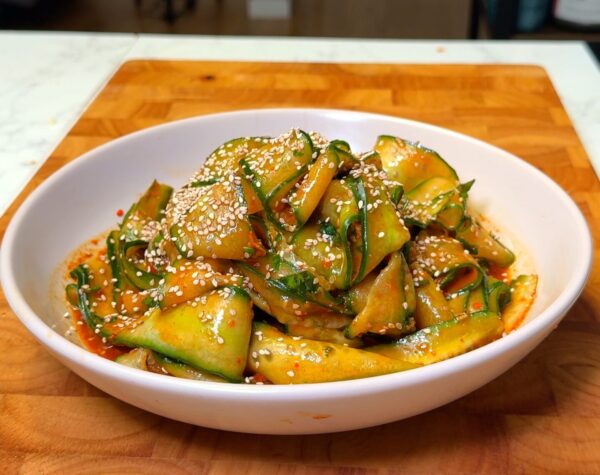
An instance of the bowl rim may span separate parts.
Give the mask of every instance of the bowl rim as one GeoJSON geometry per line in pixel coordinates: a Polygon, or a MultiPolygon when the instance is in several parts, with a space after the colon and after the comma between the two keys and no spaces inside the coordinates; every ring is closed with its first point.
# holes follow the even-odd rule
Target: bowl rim
{"type": "Polygon", "coordinates": [[[582,213],[571,197],[554,181],[532,165],[501,148],[467,135],[427,123],[384,114],[340,109],[320,108],[264,108],[232,111],[191,117],[153,126],[120,137],[88,151],[60,168],[30,193],[15,213],[7,227],[0,250],[0,279],[8,303],[21,322],[39,342],[61,358],[110,379],[141,387],[191,394],[211,395],[233,399],[244,399],[250,396],[255,400],[274,401],[282,397],[304,399],[336,398],[349,395],[353,397],[383,391],[388,391],[423,383],[460,372],[491,360],[541,334],[548,328],[553,329],[581,294],[591,272],[593,251],[593,243],[589,227],[582,213]],[[30,210],[61,177],[75,172],[80,165],[131,139],[153,134],[156,129],[174,128],[190,122],[203,122],[236,116],[286,115],[295,113],[328,116],[350,115],[358,118],[386,120],[431,131],[437,134],[448,135],[481,147],[499,156],[539,181],[561,200],[573,218],[574,234],[577,238],[578,259],[576,271],[562,291],[536,318],[502,338],[467,353],[430,365],[402,372],[350,380],[308,384],[270,385],[228,384],[171,378],[127,367],[101,357],[70,341],[43,321],[27,303],[14,278],[12,256],[22,223],[26,220],[30,210]]]}

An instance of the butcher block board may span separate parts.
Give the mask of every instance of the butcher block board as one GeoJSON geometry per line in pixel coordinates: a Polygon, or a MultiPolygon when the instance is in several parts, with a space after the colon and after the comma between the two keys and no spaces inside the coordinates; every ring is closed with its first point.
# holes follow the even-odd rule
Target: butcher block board
{"type": "Polygon", "coordinates": [[[255,436],[223,432],[179,423],[139,410],[104,394],[68,370],[46,352],[20,324],[0,294],[0,464],[2,473],[178,473],[383,474],[398,471],[405,473],[600,473],[600,271],[598,246],[600,230],[600,185],[569,119],[544,69],[535,66],[477,65],[403,65],[148,61],[142,60],[123,63],[0,221],[1,234],[19,205],[32,190],[63,165],[91,149],[123,135],[172,120],[230,110],[272,107],[329,107],[383,113],[435,124],[490,142],[525,159],[557,181],[578,203],[590,224],[595,239],[596,255],[592,276],[582,296],[559,327],[534,352],[502,376],[472,394],[436,410],[400,422],[352,432],[313,436],[255,436]]]}

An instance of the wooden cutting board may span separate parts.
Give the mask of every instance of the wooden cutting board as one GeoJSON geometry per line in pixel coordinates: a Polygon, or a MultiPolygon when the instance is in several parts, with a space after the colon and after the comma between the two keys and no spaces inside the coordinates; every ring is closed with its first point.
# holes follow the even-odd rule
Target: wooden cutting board
{"type": "MultiPolygon", "coordinates": [[[[243,435],[196,427],[168,420],[129,406],[95,389],[54,360],[22,327],[0,294],[0,470],[4,473],[130,473],[277,473],[282,474],[337,473],[521,473],[525,472],[600,473],[600,255],[597,244],[592,277],[581,298],[556,331],[529,356],[504,375],[474,393],[435,411],[385,426],[333,435],[283,437],[243,435]]],[[[330,107],[377,112],[433,123],[488,141],[521,157],[547,173],[569,192],[587,216],[597,243],[600,230],[600,183],[544,69],[533,66],[468,65],[367,65],[135,61],[123,64],[0,221],[1,234],[22,200],[53,172],[80,154],[120,136],[150,126],[190,116],[237,109],[294,106],[330,107]]]]}

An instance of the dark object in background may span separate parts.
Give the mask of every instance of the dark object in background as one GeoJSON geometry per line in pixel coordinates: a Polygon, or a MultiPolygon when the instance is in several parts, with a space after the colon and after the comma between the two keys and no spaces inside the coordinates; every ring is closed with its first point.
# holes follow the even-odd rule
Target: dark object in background
{"type": "Polygon", "coordinates": [[[543,26],[549,16],[551,3],[550,0],[487,0],[486,3],[487,16],[493,39],[508,39],[515,33],[532,32],[543,26]]]}
{"type": "Polygon", "coordinates": [[[569,29],[581,31],[600,31],[600,0],[555,0],[553,8],[553,15],[557,24],[569,29]]]}
{"type": "Polygon", "coordinates": [[[600,64],[600,42],[589,42],[587,43],[592,52],[595,56],[599,64],[600,64]]]}
{"type": "Polygon", "coordinates": [[[19,22],[28,16],[36,15],[48,15],[50,11],[49,2],[42,0],[0,0],[0,28],[11,28],[14,23],[19,22]]]}
{"type": "MultiPolygon", "coordinates": [[[[167,23],[172,23],[184,12],[176,12],[174,6],[173,0],[164,0],[165,8],[163,18],[167,23]]],[[[185,0],[185,6],[186,10],[194,10],[196,4],[196,0],[185,0]]],[[[142,0],[134,0],[137,9],[141,8],[142,4],[142,0]]]]}
{"type": "Polygon", "coordinates": [[[290,17],[276,19],[249,15],[252,11],[256,14],[256,5],[277,4],[277,0],[197,0],[195,10],[186,9],[186,0],[171,0],[174,11],[168,12],[166,0],[140,0],[136,9],[136,0],[38,0],[46,8],[26,9],[13,7],[10,15],[0,15],[0,29],[23,30],[116,32],[242,36],[286,36],[309,37],[439,39],[466,39],[470,19],[469,12],[472,0],[294,0],[290,17]]]}
{"type": "Polygon", "coordinates": [[[5,5],[11,5],[15,7],[22,8],[32,8],[36,6],[36,5],[40,3],[40,0],[0,0],[0,5],[4,4],[5,5]]]}

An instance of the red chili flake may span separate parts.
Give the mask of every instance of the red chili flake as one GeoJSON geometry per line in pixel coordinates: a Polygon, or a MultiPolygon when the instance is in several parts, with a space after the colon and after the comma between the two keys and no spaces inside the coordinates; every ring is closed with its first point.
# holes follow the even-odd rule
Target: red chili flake
{"type": "Polygon", "coordinates": [[[236,325],[236,321],[234,320],[229,320],[228,323],[228,325],[230,328],[234,328],[236,325]]]}
{"type": "Polygon", "coordinates": [[[473,304],[473,308],[477,310],[481,309],[482,307],[482,303],[480,302],[476,302],[473,304]]]}
{"type": "Polygon", "coordinates": [[[300,366],[298,362],[295,362],[294,364],[294,368],[299,368],[299,366],[300,366]]]}
{"type": "Polygon", "coordinates": [[[264,383],[268,381],[266,377],[259,373],[257,373],[254,375],[254,379],[256,382],[260,382],[264,383]]]}
{"type": "Polygon", "coordinates": [[[116,212],[116,214],[118,217],[122,217],[124,215],[124,211],[122,209],[118,209],[116,212]]]}

